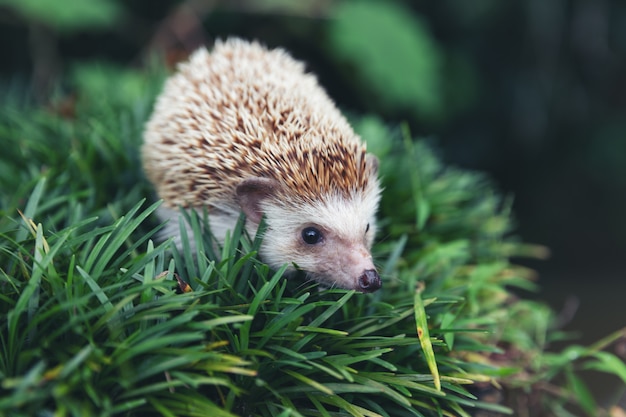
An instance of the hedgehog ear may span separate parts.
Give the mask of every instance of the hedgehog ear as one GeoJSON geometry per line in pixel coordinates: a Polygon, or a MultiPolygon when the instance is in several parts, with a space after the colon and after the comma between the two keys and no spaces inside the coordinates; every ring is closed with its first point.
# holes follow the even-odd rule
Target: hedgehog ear
{"type": "Polygon", "coordinates": [[[379,173],[378,172],[379,166],[379,159],[374,155],[370,153],[366,154],[366,161],[367,165],[369,165],[374,173],[375,174],[379,173]]]}
{"type": "Polygon", "coordinates": [[[269,178],[253,177],[242,181],[236,188],[236,199],[248,219],[257,224],[259,223],[263,214],[261,204],[264,199],[275,195],[280,186],[278,181],[269,178]]]}

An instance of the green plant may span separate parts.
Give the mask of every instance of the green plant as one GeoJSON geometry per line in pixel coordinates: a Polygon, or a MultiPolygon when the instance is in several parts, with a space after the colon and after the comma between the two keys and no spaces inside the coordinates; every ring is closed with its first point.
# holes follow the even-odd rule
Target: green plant
{"type": "Polygon", "coordinates": [[[6,149],[0,161],[0,413],[14,415],[310,416],[468,416],[481,410],[502,414],[523,413],[499,402],[490,402],[479,396],[486,386],[503,387],[510,393],[540,393],[542,408],[561,416],[580,406],[589,416],[602,413],[576,372],[582,367],[610,372],[626,382],[625,366],[606,349],[624,330],[589,348],[573,346],[560,353],[545,353],[550,340],[563,336],[552,330],[552,312],[542,303],[517,298],[515,289],[533,289],[532,272],[510,262],[512,256],[543,256],[543,248],[524,244],[513,238],[509,199],[500,196],[485,176],[445,166],[424,141],[414,140],[406,129],[389,129],[372,117],[355,118],[354,124],[381,158],[381,172],[386,189],[382,207],[380,241],[376,249],[385,283],[382,291],[371,295],[320,289],[298,277],[285,279],[280,271],[272,271],[255,256],[261,240],[245,234],[240,224],[220,248],[204,230],[205,216],[188,215],[193,233],[179,254],[168,241],[155,245],[153,239],[161,226],[152,214],[158,205],[144,202],[149,189],[141,173],[137,153],[142,127],[161,77],[124,77],[129,87],[112,101],[102,100],[95,87],[123,78],[117,71],[89,68],[100,75],[76,72],[77,101],[63,99],[46,108],[9,101],[0,114],[0,138],[6,149]],[[547,384],[559,384],[558,375],[567,376],[560,390],[540,391],[547,384]],[[70,105],[71,112],[59,112],[60,104],[70,105]]]}
{"type": "Polygon", "coordinates": [[[58,3],[50,0],[0,0],[0,5],[7,7],[19,15],[30,24],[35,23],[45,24],[58,30],[68,32],[82,30],[93,30],[97,28],[110,27],[122,13],[121,5],[113,0],[104,0],[76,1],[64,4],[60,8],[58,3]]]}

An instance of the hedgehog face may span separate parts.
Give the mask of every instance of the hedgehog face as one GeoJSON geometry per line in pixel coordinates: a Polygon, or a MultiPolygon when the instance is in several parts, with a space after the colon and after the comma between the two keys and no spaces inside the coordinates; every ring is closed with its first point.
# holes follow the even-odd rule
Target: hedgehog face
{"type": "Polygon", "coordinates": [[[298,267],[308,272],[309,276],[327,286],[333,286],[365,292],[372,292],[378,290],[381,286],[380,278],[373,264],[371,255],[369,250],[374,233],[370,222],[363,224],[358,224],[351,233],[346,234],[338,232],[329,225],[324,226],[317,223],[307,223],[295,228],[300,231],[300,236],[292,236],[292,242],[285,242],[286,257],[291,258],[298,267]]]}
{"type": "Polygon", "coordinates": [[[354,192],[349,198],[339,194],[327,195],[314,202],[285,200],[284,196],[276,197],[280,187],[276,180],[257,178],[244,181],[237,189],[238,201],[253,227],[257,226],[263,214],[267,225],[260,255],[262,259],[272,267],[277,268],[285,264],[292,264],[305,271],[313,279],[329,287],[337,287],[365,292],[377,291],[381,286],[380,278],[374,266],[370,251],[376,231],[375,216],[379,198],[379,190],[377,182],[363,192],[354,192]]]}

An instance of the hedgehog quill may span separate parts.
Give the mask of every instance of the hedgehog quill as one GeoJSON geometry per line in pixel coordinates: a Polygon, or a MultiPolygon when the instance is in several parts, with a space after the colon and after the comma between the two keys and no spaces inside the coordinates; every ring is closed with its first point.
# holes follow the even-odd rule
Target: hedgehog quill
{"type": "MultiPolygon", "coordinates": [[[[312,75],[305,72],[304,65],[280,49],[269,50],[258,43],[235,39],[216,43],[212,52],[200,48],[168,79],[145,129],[142,150],[143,165],[147,176],[164,202],[158,213],[163,219],[179,217],[179,206],[192,210],[208,209],[211,230],[220,243],[235,225],[242,211],[246,216],[246,229],[251,235],[255,234],[263,217],[267,225],[260,250],[260,258],[272,268],[295,264],[311,278],[326,286],[372,292],[382,287],[370,252],[376,230],[376,213],[380,197],[380,185],[377,177],[378,159],[366,151],[366,146],[312,75]]],[[[178,221],[171,221],[165,231],[180,241],[178,221]]]]}

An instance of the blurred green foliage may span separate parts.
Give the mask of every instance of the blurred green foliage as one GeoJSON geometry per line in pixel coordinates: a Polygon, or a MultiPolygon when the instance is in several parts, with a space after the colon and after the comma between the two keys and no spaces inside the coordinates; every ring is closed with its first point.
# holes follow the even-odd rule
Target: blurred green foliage
{"type": "Polygon", "coordinates": [[[411,14],[409,10],[395,2],[341,2],[331,11],[332,17],[328,35],[332,51],[338,61],[349,63],[348,70],[357,76],[353,81],[362,88],[363,100],[378,101],[380,105],[392,110],[408,110],[417,112],[424,119],[438,119],[443,109],[441,49],[437,46],[425,23],[411,14]]]}
{"type": "Polygon", "coordinates": [[[110,0],[74,0],[70,2],[61,2],[54,0],[0,0],[0,6],[4,6],[14,10],[26,21],[45,24],[60,32],[71,32],[102,29],[110,27],[118,21],[122,15],[124,8],[118,2],[110,0]]]}

